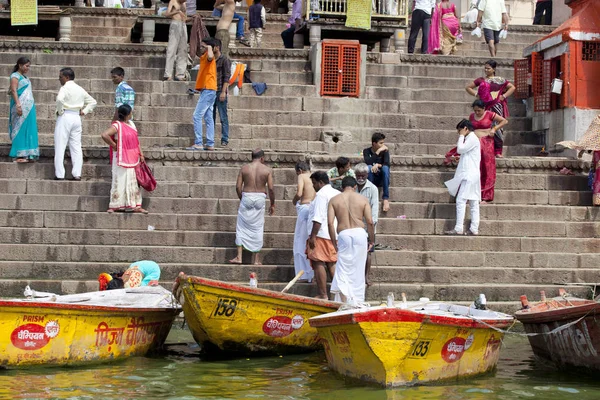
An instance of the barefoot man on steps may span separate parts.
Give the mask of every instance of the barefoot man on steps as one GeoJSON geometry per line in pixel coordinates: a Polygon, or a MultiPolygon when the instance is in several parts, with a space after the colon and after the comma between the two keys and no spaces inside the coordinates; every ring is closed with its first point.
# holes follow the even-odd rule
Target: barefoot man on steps
{"type": "Polygon", "coordinates": [[[236,236],[237,256],[228,262],[235,264],[242,264],[242,253],[244,248],[253,253],[252,260],[253,265],[261,265],[259,253],[263,246],[264,220],[266,198],[265,185],[268,190],[270,204],[269,215],[274,215],[275,209],[275,200],[272,170],[264,164],[264,151],[256,148],[252,153],[252,162],[243,166],[238,175],[236,185],[237,194],[240,200],[236,229],[236,236]]]}
{"type": "Polygon", "coordinates": [[[353,177],[345,177],[342,181],[342,193],[330,200],[328,208],[328,228],[333,245],[337,252],[337,262],[330,292],[335,295],[334,300],[351,304],[355,304],[359,302],[364,302],[365,296],[365,266],[368,252],[374,244],[374,228],[371,208],[367,199],[363,196],[356,192],[357,182],[353,177]],[[367,223],[368,239],[364,227],[363,219],[367,223]],[[337,218],[337,240],[335,223],[337,218]]]}

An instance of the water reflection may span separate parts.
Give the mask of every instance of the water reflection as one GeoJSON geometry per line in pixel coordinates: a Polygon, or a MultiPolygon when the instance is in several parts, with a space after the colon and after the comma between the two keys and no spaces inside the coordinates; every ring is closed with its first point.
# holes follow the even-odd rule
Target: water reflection
{"type": "MultiPolygon", "coordinates": [[[[27,399],[217,399],[311,399],[420,400],[439,399],[450,400],[469,399],[480,400],[537,398],[546,400],[572,398],[587,400],[600,398],[600,385],[590,378],[559,373],[542,369],[534,361],[526,339],[511,337],[506,339],[496,373],[475,379],[462,380],[441,385],[402,388],[386,390],[345,379],[327,369],[323,353],[296,356],[209,361],[200,359],[189,346],[180,346],[177,352],[160,357],[130,359],[119,363],[81,368],[52,368],[0,371],[0,398],[27,399]]],[[[174,332],[174,340],[189,339],[184,331],[174,332]]]]}

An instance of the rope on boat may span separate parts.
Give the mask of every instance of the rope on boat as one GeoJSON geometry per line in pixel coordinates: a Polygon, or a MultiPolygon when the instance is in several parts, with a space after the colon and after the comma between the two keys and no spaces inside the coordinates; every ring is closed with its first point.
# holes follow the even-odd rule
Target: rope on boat
{"type": "Polygon", "coordinates": [[[466,316],[469,318],[488,327],[489,328],[504,334],[510,334],[525,337],[531,337],[545,335],[549,335],[556,334],[578,323],[589,315],[593,310],[590,310],[583,316],[576,320],[560,326],[548,332],[536,333],[522,333],[509,331],[514,327],[516,323],[516,319],[513,323],[508,329],[504,330],[491,325],[482,320],[480,320],[472,316],[466,316]]]}

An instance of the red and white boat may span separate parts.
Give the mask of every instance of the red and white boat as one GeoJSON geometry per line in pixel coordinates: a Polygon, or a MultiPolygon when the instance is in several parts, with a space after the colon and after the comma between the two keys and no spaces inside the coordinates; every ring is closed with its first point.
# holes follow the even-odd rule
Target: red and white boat
{"type": "MultiPolygon", "coordinates": [[[[515,316],[524,326],[526,333],[535,334],[528,337],[531,346],[536,357],[545,362],[550,362],[555,368],[564,369],[575,367],[597,373],[600,369],[600,302],[593,300],[589,300],[568,296],[562,288],[560,289],[561,296],[548,299],[542,293],[542,299],[540,303],[516,312],[515,316]]],[[[527,299],[523,296],[521,297],[524,307],[528,306],[527,299]]]]}

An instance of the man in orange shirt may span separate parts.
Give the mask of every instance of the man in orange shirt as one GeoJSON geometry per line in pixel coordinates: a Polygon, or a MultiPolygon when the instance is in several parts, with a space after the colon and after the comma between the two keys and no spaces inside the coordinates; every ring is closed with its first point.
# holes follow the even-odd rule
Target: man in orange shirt
{"type": "Polygon", "coordinates": [[[213,110],[216,98],[217,84],[217,73],[216,60],[220,52],[221,44],[220,40],[212,38],[205,38],[201,44],[202,54],[200,58],[200,64],[195,89],[200,92],[200,97],[194,112],[193,119],[195,137],[195,141],[193,146],[186,148],[189,150],[201,150],[214,151],[214,125],[213,110]],[[203,118],[206,126],[206,147],[203,143],[203,137],[202,122],[203,118]]]}

